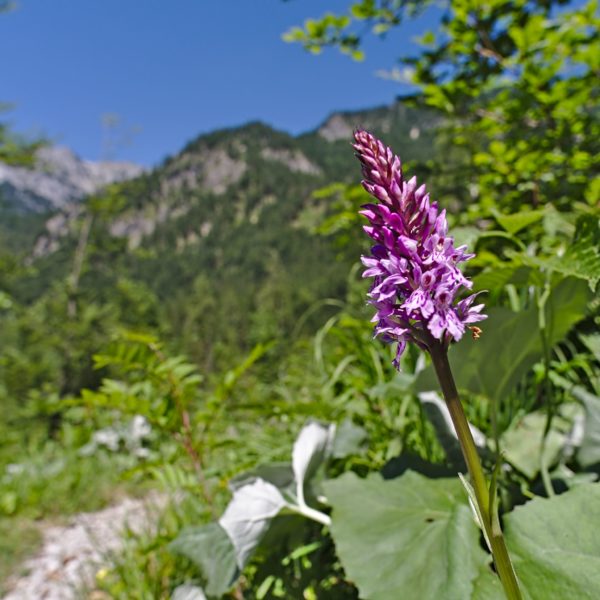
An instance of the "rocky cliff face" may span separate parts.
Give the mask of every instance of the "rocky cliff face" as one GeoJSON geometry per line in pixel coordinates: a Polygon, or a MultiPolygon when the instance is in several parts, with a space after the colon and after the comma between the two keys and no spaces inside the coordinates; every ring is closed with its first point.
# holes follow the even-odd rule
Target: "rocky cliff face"
{"type": "Polygon", "coordinates": [[[27,213],[32,212],[39,213],[51,210],[64,209],[70,204],[96,192],[104,186],[136,177],[143,172],[143,168],[135,164],[122,162],[95,162],[82,160],[65,147],[44,147],[37,152],[35,168],[31,169],[10,166],[0,163],[0,200],[8,207],[19,212],[27,213]]]}
{"type": "Polygon", "coordinates": [[[391,105],[363,111],[334,113],[317,129],[299,136],[292,136],[258,122],[205,134],[192,141],[180,152],[149,172],[127,163],[93,163],[80,160],[69,151],[61,148],[46,148],[40,154],[37,169],[29,170],[0,166],[0,200],[7,199],[24,214],[43,216],[43,211],[51,211],[42,230],[37,230],[32,241],[32,259],[43,258],[59,250],[65,240],[76,238],[87,204],[73,201],[89,195],[108,183],[123,181],[116,194],[119,198],[115,211],[105,206],[105,235],[125,240],[127,249],[133,251],[146,244],[154,248],[169,239],[169,245],[179,251],[188,250],[193,246],[200,247],[220,230],[224,237],[243,224],[260,227],[263,221],[271,223],[276,212],[279,225],[294,226],[315,189],[333,181],[356,181],[354,159],[349,146],[353,130],[358,127],[365,127],[385,135],[388,143],[402,146],[407,156],[417,160],[427,158],[432,148],[432,121],[427,113],[408,108],[400,101],[391,105]],[[282,202],[293,208],[277,207],[282,202]]]}

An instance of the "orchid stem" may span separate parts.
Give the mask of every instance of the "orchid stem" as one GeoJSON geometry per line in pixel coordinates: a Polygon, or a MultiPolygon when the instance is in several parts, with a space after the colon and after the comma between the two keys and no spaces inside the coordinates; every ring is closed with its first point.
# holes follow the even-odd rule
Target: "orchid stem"
{"type": "Polygon", "coordinates": [[[488,540],[496,569],[508,600],[522,600],[522,596],[513,566],[510,559],[500,527],[495,505],[490,496],[489,490],[473,437],[461,403],[448,360],[447,351],[440,342],[434,341],[428,345],[433,364],[458,437],[474,490],[484,531],[488,540]]]}

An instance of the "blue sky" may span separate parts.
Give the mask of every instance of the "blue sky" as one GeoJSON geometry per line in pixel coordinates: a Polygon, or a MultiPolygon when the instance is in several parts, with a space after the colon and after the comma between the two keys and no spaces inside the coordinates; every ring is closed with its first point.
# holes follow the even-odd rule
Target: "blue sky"
{"type": "Polygon", "coordinates": [[[321,16],[325,11],[342,12],[350,0],[105,0],[19,0],[17,10],[0,16],[0,52],[2,67],[0,101],[10,101],[15,107],[4,116],[17,131],[35,135],[42,133],[89,159],[111,158],[133,161],[150,166],[179,150],[186,142],[201,133],[258,119],[294,134],[313,129],[333,110],[356,109],[388,103],[397,95],[410,91],[409,87],[374,76],[377,70],[394,68],[397,56],[415,49],[412,39],[426,29],[435,27],[435,14],[430,14],[393,32],[385,41],[371,39],[366,46],[368,60],[357,64],[333,49],[317,57],[304,52],[299,45],[282,42],[281,33],[309,17],[321,16]],[[118,115],[118,124],[110,128],[102,126],[103,115],[118,115]]]}

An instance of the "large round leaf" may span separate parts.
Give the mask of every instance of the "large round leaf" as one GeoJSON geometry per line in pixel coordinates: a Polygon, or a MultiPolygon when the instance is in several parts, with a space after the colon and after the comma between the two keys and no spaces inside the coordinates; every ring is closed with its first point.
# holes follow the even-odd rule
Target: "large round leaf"
{"type": "MultiPolygon", "coordinates": [[[[489,566],[487,554],[478,546],[479,535],[465,502],[464,490],[457,479],[429,479],[408,470],[402,477],[386,481],[374,474],[363,480],[351,473],[326,483],[326,490],[333,509],[332,532],[340,558],[348,576],[357,585],[363,600],[400,598],[404,600],[438,598],[464,600],[497,600],[504,596],[499,582],[489,566]]],[[[549,499],[538,498],[504,516],[507,544],[526,600],[595,600],[600,598],[600,536],[597,531],[600,520],[600,483],[582,484],[563,494],[549,499]]]]}
{"type": "Polygon", "coordinates": [[[600,484],[582,484],[563,494],[550,499],[536,499],[508,514],[505,519],[505,526],[507,542],[518,576],[526,591],[526,596],[532,600],[597,600],[600,596],[600,535],[598,531],[600,524],[600,484]]]}
{"type": "Polygon", "coordinates": [[[235,549],[237,563],[240,570],[244,568],[258,544],[270,526],[271,522],[287,504],[281,493],[274,485],[261,479],[257,479],[252,482],[235,489],[233,496],[224,513],[219,520],[219,524],[227,533],[235,549]]]}
{"type": "Polygon", "coordinates": [[[421,600],[433,598],[466,599],[471,597],[475,580],[488,561],[487,555],[479,544],[479,533],[467,503],[465,491],[458,479],[428,479],[409,470],[402,477],[387,481],[374,474],[363,480],[350,472],[325,484],[328,499],[333,507],[332,533],[339,556],[348,576],[357,586],[364,600],[387,600],[394,598],[421,600]]]}
{"type": "Polygon", "coordinates": [[[207,582],[206,593],[210,596],[215,596],[219,597],[227,591],[233,584],[238,574],[236,560],[235,549],[226,531],[217,522],[198,527],[189,527],[182,530],[176,539],[171,542],[169,546],[170,550],[186,557],[199,567],[207,582]]]}

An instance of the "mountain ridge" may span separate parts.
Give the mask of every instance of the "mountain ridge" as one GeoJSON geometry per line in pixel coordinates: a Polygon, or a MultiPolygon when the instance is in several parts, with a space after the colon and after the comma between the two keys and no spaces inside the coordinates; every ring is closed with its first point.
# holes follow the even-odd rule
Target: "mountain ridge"
{"type": "Polygon", "coordinates": [[[60,146],[43,146],[36,153],[34,166],[30,168],[6,165],[0,162],[0,198],[6,208],[20,212],[31,212],[40,213],[52,210],[64,209],[69,205],[97,192],[104,186],[136,177],[144,171],[142,167],[129,162],[103,161],[92,161],[81,159],[70,149],[60,146]]]}
{"type": "MultiPolygon", "coordinates": [[[[185,216],[191,207],[189,197],[193,192],[207,193],[217,196],[226,195],[229,189],[243,183],[248,176],[249,165],[255,160],[289,170],[291,176],[307,177],[312,183],[308,186],[312,189],[334,180],[350,180],[354,161],[350,146],[353,130],[358,127],[367,127],[387,137],[391,143],[401,140],[409,155],[424,159],[429,154],[421,149],[429,146],[434,122],[424,116],[423,110],[409,108],[400,100],[388,106],[380,106],[373,109],[332,113],[314,130],[297,135],[279,130],[262,121],[252,121],[237,127],[229,127],[202,134],[185,144],[178,154],[168,157],[156,167],[120,184],[127,201],[116,213],[108,231],[116,238],[127,238],[128,249],[133,250],[167,221],[185,216]]],[[[72,203],[47,220],[44,231],[37,239],[33,253],[35,259],[57,250],[60,238],[66,237],[73,222],[82,212],[78,203],[72,203]]],[[[206,236],[210,226],[206,220],[199,231],[184,236],[188,239],[196,240],[206,236]]],[[[257,209],[247,216],[257,220],[257,209]]]]}

